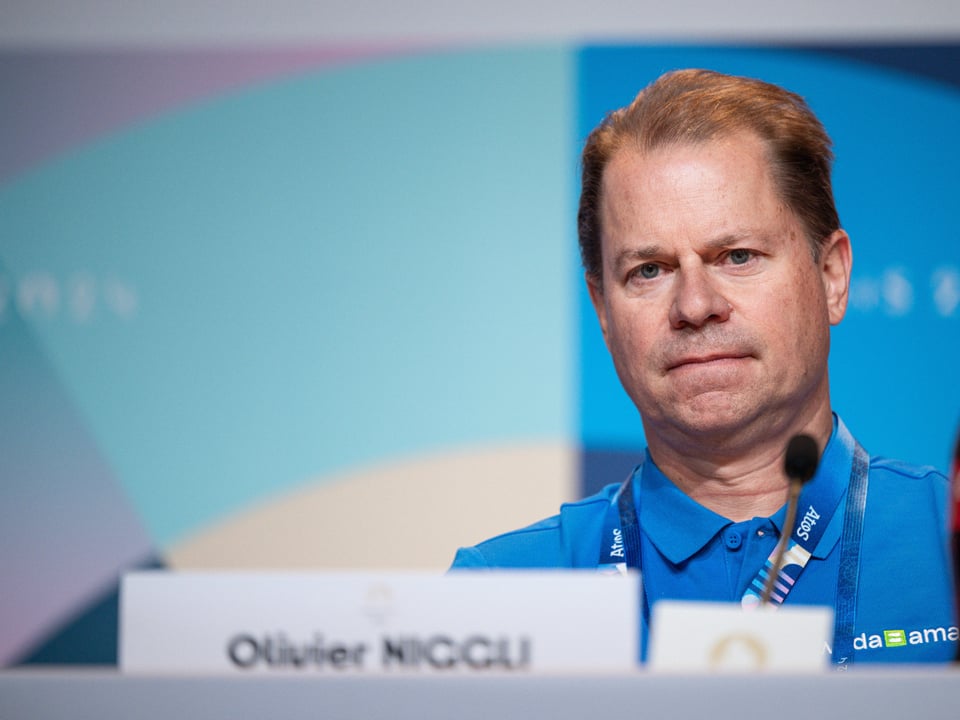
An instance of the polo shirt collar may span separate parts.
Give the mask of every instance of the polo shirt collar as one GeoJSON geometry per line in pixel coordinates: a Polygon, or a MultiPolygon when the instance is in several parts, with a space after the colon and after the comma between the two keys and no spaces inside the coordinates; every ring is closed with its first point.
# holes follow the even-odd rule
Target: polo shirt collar
{"type": "MultiPolygon", "coordinates": [[[[639,521],[644,533],[656,547],[661,554],[674,564],[683,562],[700,550],[724,527],[729,524],[729,520],[693,500],[664,475],[654,463],[647,449],[645,460],[640,470],[639,495],[642,500],[639,504],[639,521]]],[[[638,489],[635,482],[635,495],[638,489]]]]}
{"type": "MultiPolygon", "coordinates": [[[[653,461],[647,449],[644,462],[639,470],[639,483],[634,483],[635,500],[640,511],[640,524],[644,533],[664,557],[675,565],[686,561],[709,543],[731,521],[691,499],[663,474],[653,461]]],[[[833,432],[823,453],[816,473],[801,493],[800,508],[806,507],[805,502],[814,492],[827,494],[842,499],[846,492],[852,466],[855,442],[840,417],[833,415],[833,432]]],[[[812,554],[816,558],[825,558],[838,541],[842,531],[843,502],[838,502],[830,517],[826,531],[812,554]]],[[[769,519],[782,534],[786,511],[785,505],[769,519]]]]}

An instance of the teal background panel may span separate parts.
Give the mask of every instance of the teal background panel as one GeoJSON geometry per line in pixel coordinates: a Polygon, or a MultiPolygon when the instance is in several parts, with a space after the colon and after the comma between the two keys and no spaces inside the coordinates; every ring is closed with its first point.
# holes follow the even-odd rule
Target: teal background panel
{"type": "Polygon", "coordinates": [[[53,295],[39,291],[24,318],[160,550],[238,510],[342,470],[459,446],[515,441],[566,440],[575,434],[573,390],[574,300],[570,291],[569,182],[571,171],[571,52],[558,46],[423,55],[340,67],[245,89],[141,123],[19,176],[0,190],[0,254],[11,287],[54,287],[53,295]]]}

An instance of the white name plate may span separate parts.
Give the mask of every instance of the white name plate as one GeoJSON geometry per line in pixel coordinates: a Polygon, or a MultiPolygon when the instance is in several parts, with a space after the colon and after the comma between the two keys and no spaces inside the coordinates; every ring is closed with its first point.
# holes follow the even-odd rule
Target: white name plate
{"type": "Polygon", "coordinates": [[[738,604],[662,601],[654,605],[651,621],[649,663],[651,670],[689,672],[821,672],[829,666],[828,648],[833,641],[833,608],[809,606],[782,606],[776,609],[760,608],[745,611],[738,604]]]}
{"type": "Polygon", "coordinates": [[[121,671],[133,673],[390,673],[513,672],[617,672],[637,667],[639,577],[605,577],[593,572],[463,572],[448,574],[339,572],[335,573],[163,572],[134,572],[123,576],[121,588],[119,663],[121,671]]]}

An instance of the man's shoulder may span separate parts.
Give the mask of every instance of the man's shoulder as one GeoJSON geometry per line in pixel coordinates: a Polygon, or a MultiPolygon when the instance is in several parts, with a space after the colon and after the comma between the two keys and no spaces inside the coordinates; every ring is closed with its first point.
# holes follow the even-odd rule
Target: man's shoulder
{"type": "Polygon", "coordinates": [[[870,460],[867,506],[868,515],[876,521],[878,513],[890,522],[901,523],[905,522],[927,524],[945,532],[947,527],[947,512],[949,497],[949,483],[944,474],[935,468],[883,457],[873,456],[870,460]]]}
{"type": "Polygon", "coordinates": [[[875,476],[882,480],[916,480],[938,485],[946,482],[946,478],[943,473],[934,467],[925,465],[918,465],[903,461],[882,456],[871,456],[870,461],[871,480],[875,476]]]}
{"type": "Polygon", "coordinates": [[[935,467],[915,464],[881,456],[872,456],[870,460],[869,473],[871,488],[884,489],[897,493],[932,493],[938,495],[945,493],[949,487],[949,483],[945,475],[935,467]]]}
{"type": "Polygon", "coordinates": [[[615,484],[606,487],[595,494],[574,502],[564,503],[557,514],[525,527],[495,536],[476,545],[458,550],[451,568],[544,568],[581,567],[596,564],[601,525],[611,499],[619,486],[615,484]]]}

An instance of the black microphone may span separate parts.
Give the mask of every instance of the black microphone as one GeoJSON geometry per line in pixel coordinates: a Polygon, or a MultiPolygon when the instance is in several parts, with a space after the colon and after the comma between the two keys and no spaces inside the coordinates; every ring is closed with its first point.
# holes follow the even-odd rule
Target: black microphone
{"type": "Polygon", "coordinates": [[[800,434],[790,438],[785,454],[784,469],[789,481],[789,494],[786,515],[774,562],[766,579],[761,597],[761,604],[769,603],[772,589],[782,567],[784,555],[789,538],[793,531],[799,496],[803,485],[811,479],[815,473],[819,462],[819,449],[815,440],[810,435],[800,434]]]}

